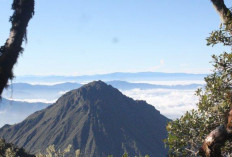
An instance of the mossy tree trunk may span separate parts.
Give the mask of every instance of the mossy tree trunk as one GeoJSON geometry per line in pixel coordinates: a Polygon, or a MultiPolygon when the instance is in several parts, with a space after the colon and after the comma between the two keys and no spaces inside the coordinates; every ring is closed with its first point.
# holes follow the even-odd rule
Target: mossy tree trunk
{"type": "Polygon", "coordinates": [[[14,10],[13,14],[10,18],[10,22],[12,23],[12,26],[10,30],[10,34],[9,37],[6,42],[0,49],[0,97],[3,91],[3,90],[7,85],[8,81],[14,77],[13,74],[13,68],[16,63],[20,53],[22,53],[23,49],[21,46],[23,41],[26,40],[26,31],[28,24],[30,20],[34,14],[34,4],[35,4],[34,0],[14,0],[12,5],[12,9],[14,10]]]}

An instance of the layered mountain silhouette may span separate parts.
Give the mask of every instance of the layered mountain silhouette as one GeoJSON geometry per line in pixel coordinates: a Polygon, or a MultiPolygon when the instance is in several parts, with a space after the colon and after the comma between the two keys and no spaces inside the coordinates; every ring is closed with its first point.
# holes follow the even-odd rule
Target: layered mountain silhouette
{"type": "Polygon", "coordinates": [[[51,104],[42,103],[36,102],[38,103],[33,103],[17,101],[9,100],[2,98],[2,100],[0,100],[0,127],[2,127],[7,122],[13,124],[14,124],[23,120],[28,116],[36,111],[43,109],[49,106],[51,104]]]}
{"type": "MultiPolygon", "coordinates": [[[[13,92],[13,98],[15,99],[24,100],[22,99],[29,100],[46,101],[46,100],[51,102],[52,101],[56,100],[62,95],[68,91],[75,89],[76,89],[82,86],[82,85],[83,84],[66,82],[67,83],[63,83],[52,85],[34,85],[26,83],[14,83],[9,86],[11,87],[5,90],[4,89],[3,97],[7,98],[11,98],[12,96],[12,90],[13,92]]],[[[163,85],[144,83],[134,83],[123,81],[117,80],[113,80],[115,81],[111,81],[105,82],[108,84],[120,90],[127,90],[138,89],[142,90],[155,89],[159,89],[180,90],[196,90],[200,87],[204,87],[203,86],[202,84],[195,84],[175,85],[163,85]]]]}
{"type": "Polygon", "coordinates": [[[31,153],[44,152],[48,145],[54,144],[58,148],[63,149],[70,144],[72,145],[71,156],[74,156],[74,151],[79,148],[81,152],[81,157],[106,157],[109,155],[116,157],[122,156],[123,152],[127,152],[130,156],[149,155],[152,157],[164,157],[167,153],[167,149],[165,149],[163,141],[167,136],[166,125],[169,120],[152,106],[143,101],[136,101],[124,95],[118,90],[109,85],[108,85],[101,81],[96,81],[80,87],[81,88],[68,92],[58,99],[57,102],[47,108],[33,114],[20,123],[11,126],[7,125],[0,129],[0,137],[4,138],[7,142],[13,143],[31,153]]]}
{"type": "Polygon", "coordinates": [[[113,80],[130,81],[162,81],[166,80],[167,81],[176,80],[180,81],[181,80],[204,80],[204,78],[208,75],[206,74],[200,74],[180,73],[172,73],[152,72],[141,72],[133,73],[115,72],[117,73],[102,74],[92,75],[72,76],[24,76],[20,76],[16,77],[15,81],[18,82],[36,83],[40,83],[45,82],[43,83],[66,82],[84,82],[94,80],[100,80],[109,81],[113,80]]]}

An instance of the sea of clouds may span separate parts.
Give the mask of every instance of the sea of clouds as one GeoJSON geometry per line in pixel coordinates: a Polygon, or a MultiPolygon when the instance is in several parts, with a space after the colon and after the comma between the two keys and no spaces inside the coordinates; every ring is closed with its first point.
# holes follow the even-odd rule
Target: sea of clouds
{"type": "Polygon", "coordinates": [[[173,81],[129,81],[132,83],[145,83],[157,85],[171,85],[169,86],[176,85],[185,85],[196,84],[200,84],[204,85],[205,83],[205,81],[203,80],[175,80],[173,81]]]}
{"type": "MultiPolygon", "coordinates": [[[[167,117],[171,119],[175,119],[178,118],[185,113],[185,112],[190,110],[196,108],[196,103],[198,102],[198,98],[195,94],[196,89],[187,90],[167,89],[153,89],[143,90],[139,89],[125,90],[121,90],[119,89],[122,93],[136,100],[144,100],[149,104],[153,105],[156,109],[160,111],[160,113],[167,117]]],[[[20,113],[18,112],[16,113],[9,110],[2,110],[0,106],[0,127],[4,125],[5,124],[14,124],[19,122],[26,118],[29,115],[33,113],[20,113]]],[[[160,82],[155,81],[153,82],[144,82],[142,83],[147,83],[161,85],[187,85],[195,83],[198,84],[204,84],[204,82],[202,81],[158,81],[160,82]]],[[[33,102],[54,103],[58,98],[56,99],[11,99],[13,100],[23,102],[23,101],[28,102],[33,102]]],[[[68,91],[61,91],[56,95],[60,96],[68,91]]]]}
{"type": "Polygon", "coordinates": [[[122,93],[136,100],[146,100],[147,102],[148,103],[152,105],[164,115],[171,119],[175,119],[180,117],[182,115],[187,111],[196,108],[196,104],[198,100],[198,98],[195,94],[195,90],[182,90],[162,89],[154,89],[148,90],[134,89],[132,90],[128,90],[122,91],[122,93]]]}

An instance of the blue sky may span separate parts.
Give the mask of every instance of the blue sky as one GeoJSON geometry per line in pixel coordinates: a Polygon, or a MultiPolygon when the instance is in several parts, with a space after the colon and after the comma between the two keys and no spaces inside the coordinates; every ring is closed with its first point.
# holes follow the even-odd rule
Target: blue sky
{"type": "MultiPolygon", "coordinates": [[[[25,49],[24,53],[20,58],[18,63],[15,68],[15,75],[76,75],[117,72],[135,72],[146,71],[169,72],[207,73],[211,67],[211,55],[223,52],[226,49],[220,46],[213,47],[207,47],[205,39],[211,31],[217,29],[220,24],[220,19],[209,0],[104,0],[36,0],[36,13],[29,26],[28,31],[28,44],[24,45],[25,49]]],[[[8,36],[10,25],[8,21],[9,17],[12,13],[10,10],[11,1],[7,0],[0,0],[0,19],[1,23],[0,30],[0,43],[3,44],[8,36]]],[[[228,7],[232,6],[231,0],[226,0],[228,7]]]]}

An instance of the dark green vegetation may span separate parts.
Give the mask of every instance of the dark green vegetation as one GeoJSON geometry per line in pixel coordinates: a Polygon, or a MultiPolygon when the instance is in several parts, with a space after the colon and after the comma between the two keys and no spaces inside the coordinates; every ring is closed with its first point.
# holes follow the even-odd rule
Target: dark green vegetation
{"type": "Polygon", "coordinates": [[[6,143],[4,140],[0,139],[0,157],[17,157],[15,156],[19,157],[17,156],[22,157],[34,157],[36,156],[26,153],[24,149],[15,147],[13,144],[6,143]]]}
{"type": "MultiPolygon", "coordinates": [[[[198,151],[207,135],[218,126],[223,125],[227,123],[227,114],[230,109],[231,103],[231,81],[232,77],[231,73],[232,59],[232,54],[224,53],[218,57],[214,56],[214,64],[215,70],[214,74],[212,74],[205,78],[206,84],[207,82],[205,89],[200,89],[195,93],[199,96],[198,109],[194,110],[188,112],[179,119],[169,123],[168,127],[169,136],[166,142],[169,146],[171,155],[193,156],[199,153],[198,151]]],[[[231,143],[228,142],[226,147],[223,150],[223,154],[231,153],[231,143]]],[[[224,137],[222,138],[223,142],[218,144],[218,146],[222,146],[225,141],[224,137]]]]}
{"type": "MultiPolygon", "coordinates": [[[[197,105],[197,109],[188,112],[179,119],[169,123],[167,128],[168,132],[168,136],[166,143],[169,147],[170,156],[198,156],[200,155],[210,157],[218,157],[222,155],[224,156],[232,154],[231,143],[232,132],[231,128],[232,124],[232,116],[231,112],[232,104],[232,52],[229,53],[225,52],[218,56],[213,55],[213,63],[214,69],[213,73],[205,78],[206,84],[205,89],[199,89],[196,93],[199,97],[199,102],[197,105]]],[[[221,43],[225,46],[232,47],[232,16],[230,11],[225,15],[221,15],[224,19],[225,23],[221,26],[219,30],[212,32],[210,37],[207,40],[208,44],[213,46],[216,44],[221,43]]],[[[220,13],[225,6],[221,4],[218,9],[219,9],[220,13]]],[[[222,3],[224,1],[214,0],[213,4],[218,2],[222,3]]]]}
{"type": "Polygon", "coordinates": [[[96,81],[86,85],[76,90],[72,90],[64,95],[54,104],[43,110],[37,112],[31,115],[21,123],[11,126],[7,125],[0,129],[0,136],[8,141],[26,149],[28,151],[32,153],[45,152],[45,149],[50,145],[54,144],[56,148],[63,150],[65,148],[70,144],[72,145],[71,153],[70,157],[74,155],[74,150],[80,149],[80,157],[105,157],[111,154],[116,157],[121,156],[127,151],[130,156],[147,155],[158,157],[163,157],[167,153],[167,149],[165,149],[163,141],[167,136],[166,125],[169,120],[161,114],[152,106],[143,101],[135,101],[132,99],[125,96],[115,88],[100,81],[96,81]]]}

